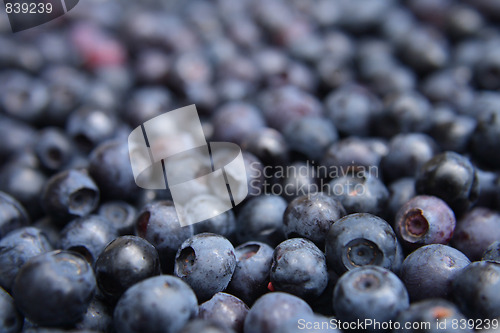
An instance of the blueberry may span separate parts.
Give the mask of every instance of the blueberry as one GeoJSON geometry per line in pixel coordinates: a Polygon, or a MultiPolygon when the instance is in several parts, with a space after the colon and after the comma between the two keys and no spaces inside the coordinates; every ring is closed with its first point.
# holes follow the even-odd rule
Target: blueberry
{"type": "Polygon", "coordinates": [[[28,165],[24,165],[20,162],[13,161],[5,165],[0,172],[0,190],[6,192],[20,202],[27,211],[30,217],[33,219],[40,217],[42,210],[40,203],[40,197],[47,178],[43,172],[37,167],[28,165]]]}
{"type": "Polygon", "coordinates": [[[374,215],[366,213],[354,213],[346,216],[335,222],[331,227],[326,238],[326,257],[329,267],[333,269],[336,273],[340,275],[347,271],[352,270],[360,266],[375,265],[398,272],[403,259],[401,247],[390,225],[384,220],[374,215]]]}
{"type": "Polygon", "coordinates": [[[72,142],[64,132],[55,127],[45,127],[39,134],[38,140],[35,145],[35,152],[43,167],[53,172],[61,170],[70,161],[74,154],[72,142]]]}
{"type": "Polygon", "coordinates": [[[0,331],[7,333],[12,333],[19,332],[23,325],[23,321],[22,316],[17,309],[13,299],[6,291],[0,288],[0,331]]]}
{"type": "Polygon", "coordinates": [[[422,86],[422,91],[432,102],[439,103],[445,103],[461,111],[468,107],[473,100],[474,96],[474,92],[469,85],[471,80],[471,70],[467,68],[457,67],[438,71],[432,74],[423,81],[422,86]]]}
{"type": "Polygon", "coordinates": [[[389,152],[382,158],[381,162],[384,178],[387,181],[398,179],[404,177],[414,177],[417,171],[420,167],[422,165],[434,156],[437,151],[437,146],[432,138],[421,133],[396,134],[389,142],[389,152]]]}
{"type": "Polygon", "coordinates": [[[7,290],[10,290],[17,274],[22,265],[31,258],[43,253],[48,252],[52,250],[52,246],[44,234],[40,229],[33,227],[22,227],[11,232],[0,240],[0,286],[7,290]]]}
{"type": "Polygon", "coordinates": [[[182,243],[176,255],[174,271],[175,275],[188,283],[195,292],[200,301],[204,301],[210,298],[216,293],[224,290],[228,285],[235,270],[236,264],[236,259],[233,245],[225,238],[219,235],[208,233],[202,233],[193,236],[182,243]]]}
{"type": "Polygon", "coordinates": [[[73,217],[81,217],[89,214],[97,207],[99,200],[99,189],[86,170],[67,170],[56,174],[49,179],[46,183],[43,190],[41,199],[43,208],[46,213],[50,215],[64,220],[73,217]]]}
{"type": "Polygon", "coordinates": [[[424,194],[438,197],[445,201],[456,214],[459,215],[466,211],[477,199],[479,194],[479,190],[477,174],[474,167],[468,158],[459,154],[449,151],[437,155],[422,165],[417,173],[416,182],[416,189],[418,194],[424,194]]]}
{"type": "MultiPolygon", "coordinates": [[[[409,300],[407,292],[404,285],[395,274],[384,268],[376,266],[364,266],[353,269],[341,276],[335,287],[333,297],[333,306],[338,319],[341,321],[354,321],[371,319],[372,321],[385,322],[396,319],[400,312],[406,310],[409,306],[409,300]]],[[[367,331],[382,331],[375,326],[366,326],[367,331]]]]}
{"type": "Polygon", "coordinates": [[[4,113],[24,121],[35,124],[39,122],[43,115],[49,101],[49,94],[46,84],[41,80],[33,78],[26,74],[20,71],[9,71],[2,75],[2,94],[0,94],[0,106],[4,113]]]}
{"type": "Polygon", "coordinates": [[[1,160],[0,165],[4,163],[11,158],[13,154],[17,153],[21,150],[34,146],[36,142],[36,132],[34,128],[27,124],[11,118],[1,115],[0,118],[0,140],[2,144],[0,148],[0,156],[1,160]]]}
{"type": "Polygon", "coordinates": [[[198,316],[202,319],[215,321],[220,323],[227,327],[232,329],[236,332],[243,332],[244,321],[249,309],[243,301],[232,295],[221,292],[214,295],[211,299],[199,305],[199,312],[198,316]]]}
{"type": "Polygon", "coordinates": [[[364,87],[353,85],[347,85],[335,90],[327,96],[325,101],[328,116],[339,130],[342,134],[361,136],[368,136],[371,132],[371,123],[375,114],[379,112],[382,106],[380,101],[364,87]]]}
{"type": "Polygon", "coordinates": [[[419,132],[427,130],[430,126],[431,105],[425,97],[414,91],[408,91],[396,95],[388,101],[384,109],[378,117],[376,121],[378,133],[383,136],[393,136],[399,133],[419,132]]]}
{"type": "Polygon", "coordinates": [[[400,276],[405,285],[412,300],[418,300],[437,297],[444,298],[448,298],[451,294],[451,283],[455,274],[465,267],[470,264],[470,260],[461,252],[451,247],[440,244],[431,244],[419,248],[406,257],[403,263],[400,276]]]}
{"type": "Polygon", "coordinates": [[[161,114],[170,110],[172,106],[172,97],[169,90],[160,86],[148,86],[150,87],[141,88],[134,90],[127,104],[127,107],[125,111],[125,118],[130,125],[134,128],[155,117],[161,115],[161,114]]]}
{"type": "Polygon", "coordinates": [[[234,142],[239,144],[255,131],[262,129],[266,125],[261,112],[261,111],[252,105],[240,102],[232,102],[222,106],[214,113],[212,121],[214,128],[214,140],[221,141],[227,141],[234,142]]]}
{"type": "Polygon", "coordinates": [[[250,309],[245,320],[244,327],[244,333],[270,333],[274,332],[288,321],[295,321],[308,315],[312,315],[312,311],[309,305],[304,301],[298,297],[282,292],[274,292],[261,296],[250,309]]]}
{"type": "Polygon", "coordinates": [[[112,330],[113,324],[112,312],[109,306],[101,301],[96,297],[94,297],[87,308],[82,320],[75,325],[75,328],[81,331],[87,330],[92,331],[110,332],[112,330]]]}
{"type": "Polygon", "coordinates": [[[471,261],[480,260],[483,253],[491,243],[500,239],[500,214],[496,211],[480,207],[472,209],[467,213],[458,221],[456,230],[452,242],[453,246],[460,250],[469,257],[471,261]]]}
{"type": "Polygon", "coordinates": [[[327,178],[334,178],[347,175],[355,169],[361,168],[375,174],[379,173],[377,169],[383,156],[388,153],[388,148],[384,142],[376,141],[371,138],[361,138],[353,136],[342,139],[332,144],[327,150],[320,164],[327,168],[327,178]]]}
{"type": "Polygon", "coordinates": [[[259,242],[251,241],[241,244],[235,248],[236,261],[236,267],[231,280],[228,286],[228,291],[242,299],[246,304],[251,305],[255,300],[268,291],[268,285],[273,253],[273,248],[266,244],[259,242]]]}
{"type": "Polygon", "coordinates": [[[61,231],[60,248],[77,252],[83,255],[90,263],[94,263],[98,257],[108,244],[118,236],[116,229],[113,228],[107,219],[97,215],[89,215],[74,220],[67,224],[61,231]]]}
{"type": "Polygon", "coordinates": [[[283,216],[285,234],[288,238],[295,237],[303,237],[312,241],[322,249],[324,246],[325,238],[332,224],[339,219],[346,215],[346,211],[340,202],[327,194],[320,193],[302,196],[293,200],[288,206],[283,216]]]}
{"type": "Polygon", "coordinates": [[[4,236],[11,231],[26,225],[30,224],[30,218],[22,205],[14,198],[8,194],[4,192],[0,192],[0,239],[4,236]]]}
{"type": "Polygon", "coordinates": [[[500,159],[497,155],[499,140],[498,138],[500,134],[500,110],[497,109],[497,104],[494,104],[495,109],[485,110],[480,114],[478,116],[478,122],[472,137],[471,145],[473,154],[479,159],[488,165],[495,168],[500,167],[500,159]]]}
{"type": "Polygon", "coordinates": [[[135,221],[136,215],[136,211],[135,207],[123,201],[110,201],[100,205],[98,210],[98,214],[106,218],[112,225],[117,231],[119,235],[129,235],[134,233],[135,221]]]}
{"type": "Polygon", "coordinates": [[[307,162],[298,161],[289,165],[285,168],[278,167],[275,172],[270,172],[269,169],[265,170],[265,176],[270,174],[279,180],[278,186],[274,185],[271,185],[269,191],[274,195],[282,195],[288,202],[298,197],[315,193],[320,191],[320,188],[318,184],[318,177],[319,175],[314,165],[307,162]]]}
{"type": "Polygon", "coordinates": [[[123,293],[127,289],[136,283],[153,276],[160,274],[160,264],[157,250],[149,243],[145,240],[136,236],[123,236],[115,239],[105,248],[96,260],[94,268],[97,284],[101,291],[111,299],[118,299],[123,293]]]}
{"type": "Polygon", "coordinates": [[[97,184],[101,192],[102,197],[105,199],[119,200],[120,199],[133,199],[139,191],[135,182],[131,167],[128,146],[125,140],[110,140],[102,143],[95,148],[89,156],[89,173],[97,184]]]}
{"type": "Polygon", "coordinates": [[[447,332],[467,332],[472,333],[473,329],[469,328],[468,325],[460,325],[462,326],[453,325],[453,323],[465,323],[467,319],[452,302],[441,299],[430,299],[412,303],[408,309],[400,313],[396,320],[399,324],[400,328],[393,331],[399,333],[426,332],[430,333],[447,332]]]}
{"type": "Polygon", "coordinates": [[[71,112],[80,105],[89,87],[89,83],[87,75],[83,72],[66,65],[57,64],[49,67],[43,72],[42,77],[48,85],[50,97],[45,119],[44,120],[54,125],[63,125],[71,112]]]}
{"type": "Polygon", "coordinates": [[[500,314],[500,299],[499,294],[494,291],[498,290],[500,279],[500,263],[492,262],[479,261],[481,262],[473,262],[456,275],[452,282],[452,293],[455,302],[466,316],[470,318],[497,318],[500,314]]]}
{"type": "Polygon", "coordinates": [[[345,175],[334,179],[326,185],[324,191],[342,203],[347,213],[353,213],[358,212],[369,213],[379,215],[385,211],[387,203],[389,199],[389,192],[383,182],[375,176],[371,174],[365,169],[361,168],[357,171],[353,168],[345,175]]]}
{"type": "Polygon", "coordinates": [[[456,222],[454,213],[444,201],[436,197],[430,196],[420,195],[409,200],[398,212],[395,219],[395,231],[398,236],[405,245],[411,248],[429,244],[447,244],[452,238],[455,228],[456,222]]]}
{"type": "Polygon", "coordinates": [[[198,304],[196,296],[190,287],[180,279],[176,277],[167,275],[152,277],[136,284],[127,290],[119,300],[114,310],[114,324],[116,332],[122,332],[126,333],[135,332],[178,332],[189,320],[197,315],[198,311],[198,304]]]}
{"type": "Polygon", "coordinates": [[[57,326],[66,326],[74,324],[81,320],[86,309],[92,298],[96,287],[94,275],[91,266],[81,255],[67,251],[51,251],[32,258],[22,266],[17,275],[13,287],[13,297],[18,308],[32,321],[39,325],[52,327],[57,326]]]}
{"type": "Polygon", "coordinates": [[[184,241],[193,235],[193,229],[192,225],[181,227],[173,201],[156,201],[144,206],[138,214],[136,221],[136,234],[145,239],[155,246],[158,251],[160,257],[162,270],[169,273],[173,272],[175,255],[178,249],[184,241]]]}
{"type": "Polygon", "coordinates": [[[420,26],[410,30],[406,33],[399,46],[400,53],[405,61],[414,69],[418,72],[423,73],[439,69],[445,66],[449,59],[449,48],[446,40],[440,31],[429,26],[420,26]]]}
{"type": "Polygon", "coordinates": [[[303,117],[290,122],[284,129],[283,133],[288,144],[291,150],[300,154],[312,160],[318,160],[323,156],[325,151],[330,145],[332,143],[338,139],[338,134],[334,125],[327,119],[320,117],[303,117]]]}
{"type": "Polygon", "coordinates": [[[92,108],[84,107],[75,111],[69,115],[66,126],[66,131],[80,149],[87,152],[91,150],[100,143],[112,137],[117,129],[117,121],[112,113],[92,108]]]}
{"type": "Polygon", "coordinates": [[[328,276],[325,255],[313,242],[303,238],[292,238],[281,243],[275,248],[271,267],[270,278],[274,290],[287,292],[298,296],[304,299],[313,299],[318,297],[326,288],[328,281],[328,276]]]}
{"type": "Polygon", "coordinates": [[[322,107],[318,100],[312,95],[303,91],[296,87],[292,86],[285,86],[265,92],[260,98],[262,110],[268,124],[276,129],[281,130],[294,120],[307,116],[320,116],[322,113],[322,107]]]}
{"type": "Polygon", "coordinates": [[[283,225],[283,214],[287,206],[286,202],[281,196],[275,195],[261,195],[250,200],[243,205],[237,216],[236,232],[237,240],[241,243],[248,241],[259,241],[267,243],[273,246],[284,240],[283,225]]]}
{"type": "Polygon", "coordinates": [[[486,261],[491,261],[500,262],[500,241],[493,241],[495,242],[491,243],[483,253],[482,258],[481,260],[486,261]]]}
{"type": "MultiPolygon", "coordinates": [[[[461,153],[466,150],[470,142],[477,123],[474,118],[466,115],[456,115],[452,113],[444,116],[440,119],[436,119],[433,123],[429,131],[430,134],[436,141],[443,150],[449,150],[461,153]]],[[[438,109],[434,111],[437,113],[438,109]]]]}

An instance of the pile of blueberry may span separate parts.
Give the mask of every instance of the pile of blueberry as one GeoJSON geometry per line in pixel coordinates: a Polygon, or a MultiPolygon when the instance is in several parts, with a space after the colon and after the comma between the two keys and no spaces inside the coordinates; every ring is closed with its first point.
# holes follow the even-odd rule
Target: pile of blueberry
{"type": "MultiPolygon", "coordinates": [[[[500,24],[499,0],[118,0],[85,0],[65,16],[44,25],[13,35],[5,15],[0,15],[0,332],[87,332],[272,333],[317,332],[500,332],[500,24]],[[126,140],[133,129],[160,114],[195,103],[208,141],[232,141],[242,148],[250,194],[241,205],[208,220],[182,228],[169,190],[143,190],[134,183],[126,140]]],[[[191,198],[191,209],[215,209],[218,198],[205,194],[191,198]]],[[[182,145],[174,138],[164,145],[182,145]]]]}

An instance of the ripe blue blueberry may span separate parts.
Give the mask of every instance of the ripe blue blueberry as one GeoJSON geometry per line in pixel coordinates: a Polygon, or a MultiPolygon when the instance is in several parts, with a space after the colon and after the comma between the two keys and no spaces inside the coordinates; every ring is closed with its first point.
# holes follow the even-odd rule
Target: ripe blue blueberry
{"type": "MultiPolygon", "coordinates": [[[[384,268],[376,266],[363,266],[352,270],[342,275],[335,286],[333,298],[333,306],[338,319],[342,321],[353,321],[369,319],[376,320],[380,322],[387,322],[396,318],[400,312],[406,310],[409,306],[409,299],[408,294],[404,285],[395,274],[384,268]]],[[[366,328],[370,331],[377,331],[375,326],[366,328]]]]}
{"type": "Polygon", "coordinates": [[[477,207],[471,210],[467,213],[458,221],[456,230],[452,242],[453,246],[461,251],[473,261],[480,260],[483,253],[491,243],[500,239],[500,214],[496,211],[487,208],[477,207]]]}
{"type": "Polygon", "coordinates": [[[63,249],[78,252],[88,259],[88,261],[93,264],[107,245],[118,236],[116,229],[113,228],[107,219],[98,215],[89,215],[87,216],[75,219],[65,226],[61,232],[61,237],[59,246],[63,249]]]}
{"type": "Polygon", "coordinates": [[[125,292],[118,302],[114,310],[114,325],[117,332],[130,333],[153,332],[151,333],[162,332],[171,333],[178,332],[188,321],[196,316],[198,312],[198,302],[196,296],[191,288],[179,278],[168,275],[164,275],[149,278],[134,285],[125,292]]]}
{"type": "Polygon", "coordinates": [[[418,300],[437,297],[448,298],[451,293],[451,282],[456,274],[465,267],[470,264],[470,260],[461,252],[449,246],[440,244],[431,244],[419,248],[406,257],[403,263],[400,276],[405,285],[412,300],[418,300]]]}
{"type": "Polygon", "coordinates": [[[495,262],[485,261],[480,261],[471,263],[455,276],[452,282],[452,292],[454,301],[465,315],[470,318],[497,318],[500,314],[500,295],[497,291],[500,286],[500,264],[495,262]]]}
{"type": "Polygon", "coordinates": [[[235,248],[236,261],[236,267],[232,278],[228,286],[228,291],[246,302],[250,306],[255,300],[268,291],[267,288],[269,281],[269,275],[271,267],[273,253],[273,249],[265,243],[259,242],[246,242],[235,248]]]}
{"type": "Polygon", "coordinates": [[[124,291],[136,283],[152,276],[160,275],[160,265],[158,253],[154,246],[142,238],[135,236],[121,236],[109,243],[96,260],[94,269],[96,277],[97,284],[101,292],[112,300],[118,299],[124,291]]]}
{"type": "Polygon", "coordinates": [[[249,309],[247,305],[240,299],[230,294],[220,292],[215,294],[212,298],[205,302],[200,304],[198,317],[202,319],[214,321],[218,322],[232,329],[236,332],[242,333],[245,319],[249,309]]]}
{"type": "Polygon", "coordinates": [[[396,233],[403,243],[410,248],[415,248],[419,246],[430,244],[446,244],[450,241],[455,229],[456,222],[454,213],[444,201],[436,197],[421,195],[413,198],[406,203],[398,212],[395,219],[395,229],[396,233]]]}
{"type": "Polygon", "coordinates": [[[52,250],[52,246],[44,234],[40,229],[33,227],[22,227],[11,232],[6,236],[0,240],[0,286],[7,290],[11,290],[12,285],[17,274],[22,265],[31,258],[43,253],[48,252],[52,250]]]}
{"type": "Polygon", "coordinates": [[[319,296],[326,288],[328,281],[328,276],[325,255],[313,242],[303,238],[293,238],[280,243],[274,250],[273,258],[270,275],[272,285],[275,290],[287,292],[298,296],[305,299],[313,299],[319,296]]]}
{"type": "Polygon", "coordinates": [[[396,320],[400,325],[400,329],[394,329],[395,333],[415,333],[424,331],[429,333],[448,332],[457,332],[472,333],[474,330],[468,325],[457,326],[458,323],[467,323],[467,319],[460,311],[455,304],[439,298],[435,298],[412,303],[409,308],[400,313],[396,320]]]}
{"type": "Polygon", "coordinates": [[[169,273],[173,272],[175,255],[180,245],[187,239],[193,235],[193,225],[181,227],[174,203],[171,201],[167,200],[165,201],[156,201],[148,204],[143,207],[138,214],[136,220],[136,234],[145,239],[155,246],[160,256],[162,271],[169,273]]]}
{"type": "Polygon", "coordinates": [[[322,249],[324,246],[325,238],[332,224],[346,214],[345,209],[339,201],[328,195],[323,193],[312,194],[301,196],[293,200],[288,206],[283,216],[284,227],[285,233],[288,238],[295,237],[303,237],[312,241],[322,249]]]}
{"type": "Polygon", "coordinates": [[[365,213],[354,213],[346,216],[334,223],[330,229],[326,241],[326,258],[330,268],[340,275],[349,270],[355,269],[356,267],[368,265],[377,265],[398,272],[403,260],[403,255],[401,247],[394,232],[388,223],[381,218],[371,214],[365,213]]]}
{"type": "Polygon", "coordinates": [[[282,325],[283,325],[288,321],[295,321],[308,315],[312,315],[312,311],[309,305],[303,300],[298,297],[282,292],[273,292],[264,295],[258,299],[250,309],[245,320],[244,327],[244,333],[273,333],[282,325]]]}
{"type": "Polygon", "coordinates": [[[96,284],[92,268],[82,256],[74,252],[58,250],[42,254],[32,258],[20,269],[15,279],[12,292],[17,307],[23,312],[25,316],[38,325],[51,327],[66,326],[75,324],[81,320],[94,294],[96,284]]]}
{"type": "Polygon", "coordinates": [[[177,252],[175,260],[174,274],[189,284],[194,291],[200,301],[204,301],[208,299],[218,292],[222,291],[227,287],[236,267],[236,263],[235,250],[233,246],[227,239],[222,236],[210,233],[202,233],[193,236],[184,241],[177,252]]]}

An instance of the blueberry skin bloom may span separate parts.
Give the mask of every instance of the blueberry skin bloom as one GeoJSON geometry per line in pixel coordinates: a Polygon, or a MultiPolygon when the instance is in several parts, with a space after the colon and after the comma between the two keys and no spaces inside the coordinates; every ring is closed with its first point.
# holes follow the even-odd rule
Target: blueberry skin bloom
{"type": "Polygon", "coordinates": [[[48,180],[45,185],[42,194],[42,206],[45,212],[51,216],[63,218],[74,217],[79,217],[87,215],[95,209],[99,200],[99,189],[92,179],[85,170],[65,170],[55,175],[48,180]]]}
{"type": "Polygon", "coordinates": [[[406,287],[412,301],[436,297],[447,298],[451,293],[451,283],[455,274],[470,264],[470,260],[461,252],[449,246],[440,244],[431,244],[419,248],[406,257],[403,263],[400,276],[406,287]]]}
{"type": "Polygon", "coordinates": [[[283,231],[283,214],[287,207],[287,203],[285,199],[278,195],[261,195],[250,200],[243,205],[237,217],[236,232],[236,238],[241,243],[249,241],[255,241],[264,242],[273,246],[285,239],[283,231]]]}
{"type": "Polygon", "coordinates": [[[112,299],[118,299],[124,291],[136,283],[150,277],[160,274],[160,265],[158,253],[154,246],[142,238],[134,236],[123,236],[117,238],[108,245],[100,255],[96,262],[94,267],[97,283],[101,291],[112,299]]]}
{"type": "Polygon", "coordinates": [[[30,224],[30,219],[27,212],[21,204],[15,199],[11,196],[4,192],[0,192],[0,239],[4,236],[11,231],[26,225],[30,224]]]}
{"type": "Polygon", "coordinates": [[[346,211],[340,202],[332,197],[322,193],[316,193],[314,194],[301,196],[293,200],[288,206],[283,216],[284,227],[285,233],[288,238],[295,237],[301,237],[306,238],[314,242],[318,247],[323,248],[325,239],[332,224],[339,219],[346,215],[346,211]]]}
{"type": "Polygon", "coordinates": [[[339,275],[360,266],[371,265],[380,266],[398,272],[403,260],[403,255],[401,247],[394,232],[389,224],[384,220],[374,215],[366,213],[356,213],[348,215],[334,223],[330,229],[326,241],[326,257],[328,265],[339,275]]]}
{"type": "Polygon", "coordinates": [[[86,260],[78,253],[57,250],[45,253],[30,259],[26,264],[22,266],[14,282],[12,293],[17,307],[33,322],[42,326],[57,327],[68,326],[76,323],[81,319],[89,304],[96,288],[96,284],[92,268],[86,260]]]}
{"type": "Polygon", "coordinates": [[[219,292],[214,295],[211,299],[203,303],[199,307],[199,312],[198,317],[202,319],[218,322],[232,329],[236,332],[243,332],[244,321],[249,310],[248,306],[240,299],[230,294],[219,292]]]}
{"type": "Polygon", "coordinates": [[[345,174],[332,180],[327,186],[325,191],[340,201],[348,213],[369,213],[379,215],[385,211],[389,198],[389,192],[383,182],[366,170],[357,171],[353,168],[345,174]]]}
{"type": "Polygon", "coordinates": [[[173,273],[175,255],[179,247],[184,241],[193,235],[193,225],[181,227],[178,216],[173,202],[168,200],[164,201],[158,201],[147,204],[138,214],[136,221],[136,235],[144,238],[157,248],[160,258],[162,270],[167,273],[173,273]]]}
{"type": "Polygon", "coordinates": [[[268,291],[267,287],[268,285],[273,253],[273,248],[266,244],[261,242],[248,242],[235,247],[235,253],[237,261],[235,270],[228,286],[229,292],[240,298],[249,305],[253,304],[256,299],[268,291]]]}
{"type": "Polygon", "coordinates": [[[466,316],[470,318],[496,318],[500,316],[500,293],[497,291],[500,290],[500,263],[492,262],[478,261],[480,262],[473,262],[456,275],[452,282],[453,297],[455,302],[466,316]]]}
{"type": "Polygon", "coordinates": [[[477,173],[474,167],[468,158],[454,152],[445,152],[435,156],[421,166],[417,173],[416,180],[416,189],[418,194],[424,194],[438,197],[445,201],[456,214],[459,215],[468,210],[471,205],[478,199],[479,193],[479,183],[477,173]]]}
{"type": "Polygon", "coordinates": [[[420,246],[430,244],[447,244],[452,238],[455,228],[456,222],[454,213],[444,201],[436,197],[420,195],[411,199],[397,212],[395,220],[395,229],[396,233],[403,243],[405,245],[413,249],[420,246]]]}
{"type": "Polygon", "coordinates": [[[264,295],[257,300],[248,313],[244,325],[244,333],[274,333],[282,325],[289,321],[295,321],[306,316],[312,315],[312,310],[306,302],[300,298],[283,292],[273,292],[264,295]]]}
{"type": "Polygon", "coordinates": [[[305,299],[313,299],[319,296],[326,288],[328,281],[328,275],[325,256],[321,250],[309,240],[302,238],[294,238],[285,241],[279,244],[274,251],[270,275],[271,283],[276,290],[290,293],[305,299]]]}
{"type": "Polygon", "coordinates": [[[401,328],[393,330],[396,333],[409,333],[426,332],[430,333],[449,332],[473,332],[472,329],[465,327],[453,327],[458,325],[453,325],[453,323],[462,323],[467,319],[452,302],[441,299],[429,299],[410,304],[409,308],[404,311],[402,311],[396,320],[400,323],[401,328]],[[423,328],[422,323],[428,323],[429,327],[423,328]],[[405,325],[409,325],[410,328],[406,328],[405,325]]]}
{"type": "MultiPolygon", "coordinates": [[[[353,321],[369,319],[376,320],[380,322],[388,322],[395,319],[399,313],[409,307],[409,297],[404,285],[395,274],[384,268],[376,266],[364,266],[351,270],[340,277],[335,287],[333,297],[333,307],[339,321],[353,321]]],[[[367,327],[368,330],[373,331],[375,327],[367,327]]]]}
{"type": "Polygon", "coordinates": [[[192,289],[184,282],[176,277],[168,275],[163,275],[150,278],[142,281],[129,288],[122,296],[115,307],[114,314],[114,322],[116,332],[130,333],[141,333],[145,332],[158,333],[172,333],[177,332],[192,318],[196,317],[198,310],[198,301],[192,289]]]}
{"type": "Polygon", "coordinates": [[[0,287],[0,332],[5,333],[15,333],[20,331],[23,325],[23,320],[22,316],[17,309],[15,305],[12,297],[4,290],[0,287]]]}
{"type": "Polygon", "coordinates": [[[236,261],[235,250],[233,246],[225,237],[210,233],[202,233],[193,236],[185,241],[178,250],[175,261],[174,274],[189,284],[194,291],[200,301],[204,301],[210,298],[216,293],[224,290],[228,285],[234,272],[236,265],[236,261]]]}
{"type": "Polygon", "coordinates": [[[83,255],[92,265],[107,245],[118,236],[116,229],[113,228],[108,220],[98,215],[88,215],[74,220],[64,227],[61,233],[60,247],[63,249],[78,252],[83,255]]]}
{"type": "Polygon", "coordinates": [[[13,231],[0,240],[0,286],[8,290],[10,290],[17,274],[22,265],[31,258],[46,252],[52,251],[52,246],[42,231],[37,228],[31,227],[24,227],[13,231]]]}
{"type": "Polygon", "coordinates": [[[473,261],[480,260],[483,253],[491,243],[500,239],[500,214],[496,211],[481,207],[476,207],[464,215],[459,221],[452,242],[453,246],[461,251],[473,261]]]}

